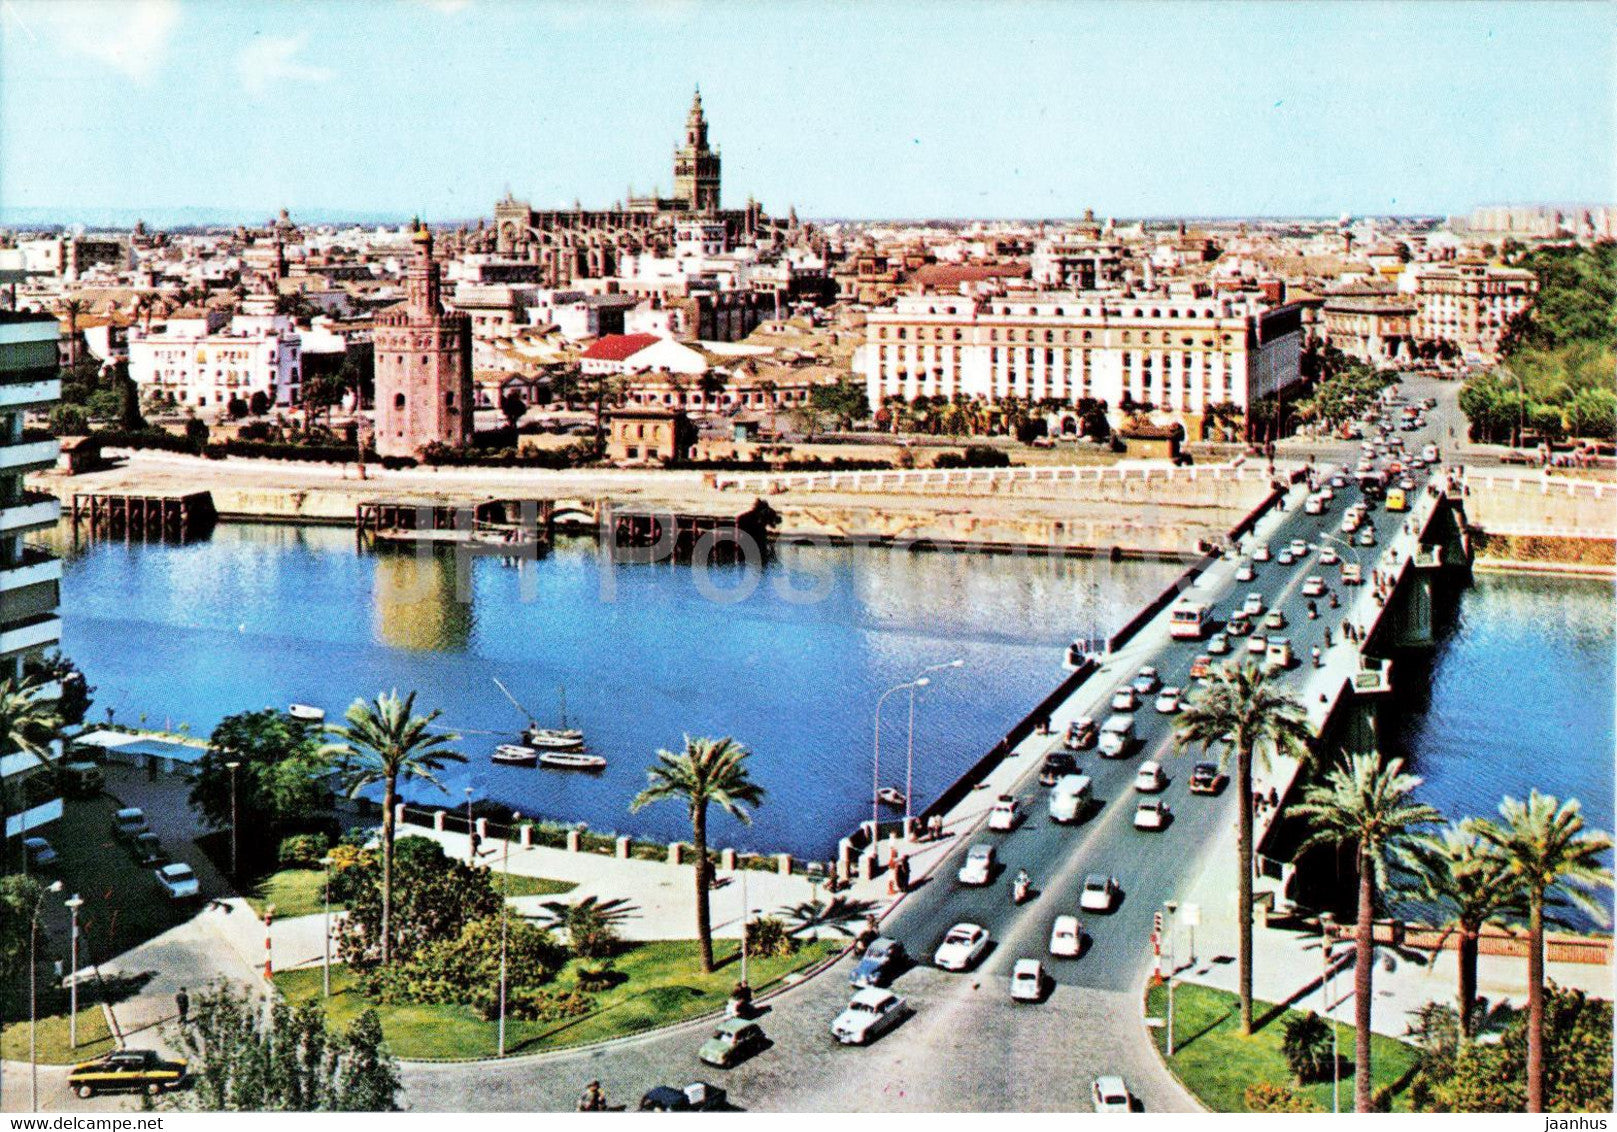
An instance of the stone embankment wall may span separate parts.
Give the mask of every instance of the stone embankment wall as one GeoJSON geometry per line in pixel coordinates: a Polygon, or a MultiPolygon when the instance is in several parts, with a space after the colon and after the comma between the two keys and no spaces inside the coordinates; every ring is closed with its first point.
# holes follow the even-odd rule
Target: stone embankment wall
{"type": "Polygon", "coordinates": [[[1530,567],[1587,569],[1605,573],[1617,568],[1617,483],[1531,473],[1472,472],[1466,476],[1465,508],[1476,537],[1476,551],[1479,565],[1506,563],[1530,567]]]}

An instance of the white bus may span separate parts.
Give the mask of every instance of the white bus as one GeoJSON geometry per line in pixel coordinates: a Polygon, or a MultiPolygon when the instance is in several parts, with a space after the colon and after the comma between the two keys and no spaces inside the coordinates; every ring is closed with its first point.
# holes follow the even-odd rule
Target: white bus
{"type": "Polygon", "coordinates": [[[1205,634],[1210,621],[1211,612],[1209,607],[1203,603],[1187,599],[1177,602],[1171,611],[1170,636],[1176,639],[1201,639],[1205,634]]]}

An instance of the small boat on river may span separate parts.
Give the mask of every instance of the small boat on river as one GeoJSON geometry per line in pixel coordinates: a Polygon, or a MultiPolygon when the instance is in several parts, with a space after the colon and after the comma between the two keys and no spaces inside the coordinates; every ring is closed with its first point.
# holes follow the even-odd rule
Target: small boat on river
{"type": "Polygon", "coordinates": [[[492,678],[494,683],[512,704],[528,718],[528,726],[520,732],[522,743],[527,746],[550,751],[576,751],[584,746],[584,734],[580,729],[568,727],[566,715],[565,690],[561,690],[560,727],[543,727],[511,693],[498,678],[492,678]]]}
{"type": "Polygon", "coordinates": [[[538,763],[542,766],[558,769],[593,771],[604,770],[608,762],[604,757],[577,751],[541,750],[537,755],[538,763]]]}
{"type": "Polygon", "coordinates": [[[298,703],[292,703],[287,710],[287,715],[291,718],[300,722],[318,724],[324,722],[326,717],[323,709],[314,706],[298,703]]]}
{"type": "Polygon", "coordinates": [[[492,763],[497,765],[531,767],[535,766],[539,756],[538,751],[531,747],[513,744],[500,744],[495,748],[490,757],[492,763]]]}
{"type": "Polygon", "coordinates": [[[907,801],[906,795],[895,787],[884,787],[877,792],[877,799],[883,804],[896,809],[902,809],[907,801]]]}

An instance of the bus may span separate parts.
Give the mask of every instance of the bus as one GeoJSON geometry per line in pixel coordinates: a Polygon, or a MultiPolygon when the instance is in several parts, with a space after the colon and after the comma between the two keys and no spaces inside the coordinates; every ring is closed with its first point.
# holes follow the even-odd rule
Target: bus
{"type": "Polygon", "coordinates": [[[1402,488],[1395,487],[1388,490],[1384,506],[1388,512],[1401,512],[1410,509],[1406,493],[1402,488]]]}
{"type": "Polygon", "coordinates": [[[1177,639],[1200,639],[1204,636],[1210,620],[1210,609],[1205,603],[1188,600],[1181,600],[1171,610],[1170,631],[1171,637],[1177,639]]]}

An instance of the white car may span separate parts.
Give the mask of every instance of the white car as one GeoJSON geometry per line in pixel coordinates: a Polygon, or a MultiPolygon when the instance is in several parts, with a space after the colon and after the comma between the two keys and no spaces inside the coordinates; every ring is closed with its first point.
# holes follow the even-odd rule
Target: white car
{"type": "Polygon", "coordinates": [[[1289,547],[1283,547],[1279,552],[1277,556],[1277,562],[1281,565],[1289,565],[1293,563],[1295,559],[1293,553],[1289,547]]]}
{"type": "Polygon", "coordinates": [[[1252,635],[1247,640],[1247,653],[1252,654],[1261,655],[1265,653],[1267,649],[1267,637],[1260,635],[1252,635]]]}
{"type": "Polygon", "coordinates": [[[1093,1108],[1096,1113],[1113,1114],[1132,1112],[1132,1101],[1127,1085],[1121,1076],[1109,1075],[1097,1078],[1092,1085],[1093,1108]]]}
{"type": "Polygon", "coordinates": [[[1332,475],[1329,482],[1331,487],[1339,489],[1346,487],[1346,478],[1342,473],[1337,473],[1332,475]]]}
{"type": "Polygon", "coordinates": [[[1115,691],[1111,701],[1111,706],[1114,711],[1125,712],[1132,712],[1138,708],[1138,698],[1132,685],[1119,688],[1115,691]]]}
{"type": "Polygon", "coordinates": [[[1324,595],[1325,589],[1324,579],[1320,576],[1312,575],[1306,578],[1302,587],[1302,594],[1306,597],[1319,597],[1324,595]]]}
{"type": "Polygon", "coordinates": [[[1119,887],[1115,878],[1097,874],[1086,876],[1080,899],[1080,908],[1086,911],[1107,912],[1112,910],[1119,887]]]}
{"type": "Polygon", "coordinates": [[[1257,562],[1265,562],[1270,560],[1270,549],[1267,543],[1260,543],[1254,549],[1252,555],[1253,560],[1257,562]]]}
{"type": "Polygon", "coordinates": [[[1324,509],[1324,502],[1320,496],[1316,494],[1308,496],[1304,504],[1304,513],[1310,515],[1318,515],[1322,513],[1324,509]]]}
{"type": "Polygon", "coordinates": [[[1240,610],[1250,618],[1256,618],[1262,615],[1265,605],[1262,595],[1256,592],[1252,592],[1247,595],[1240,610]]]}
{"type": "Polygon", "coordinates": [[[1042,998],[1045,985],[1045,972],[1039,960],[1032,958],[1024,958],[1016,961],[1010,980],[1010,994],[1013,1001],[1028,1002],[1037,1002],[1042,998]]]}
{"type": "Polygon", "coordinates": [[[154,874],[171,899],[178,900],[197,897],[199,893],[199,881],[190,866],[182,862],[175,862],[154,870],[154,874]]]}
{"type": "Polygon", "coordinates": [[[1340,560],[1340,556],[1334,548],[1327,546],[1321,550],[1318,559],[1319,564],[1323,566],[1329,566],[1338,564],[1340,560]]]}
{"type": "Polygon", "coordinates": [[[968,850],[965,861],[958,871],[958,878],[961,884],[976,886],[983,886],[989,884],[992,876],[995,860],[994,846],[988,844],[974,844],[968,850]]]}
{"type": "Polygon", "coordinates": [[[990,813],[987,827],[993,832],[1008,832],[1014,829],[1020,818],[1020,811],[1018,801],[1011,795],[1000,795],[990,813]]]}
{"type": "Polygon", "coordinates": [[[1159,763],[1155,761],[1142,762],[1137,771],[1134,787],[1137,792],[1149,794],[1159,792],[1166,788],[1167,782],[1159,763]]]}
{"type": "Polygon", "coordinates": [[[1320,488],[1317,494],[1322,503],[1328,504],[1334,500],[1334,489],[1329,485],[1325,485],[1320,488]]]}
{"type": "Polygon", "coordinates": [[[1155,700],[1155,710],[1162,714],[1172,714],[1180,711],[1182,690],[1176,686],[1163,687],[1155,700]]]}
{"type": "Polygon", "coordinates": [[[1230,644],[1228,634],[1222,630],[1213,634],[1206,646],[1208,653],[1214,655],[1224,655],[1230,651],[1230,644]]]}
{"type": "Polygon", "coordinates": [[[989,942],[989,934],[986,928],[969,922],[962,922],[951,927],[934,953],[934,964],[942,970],[964,971],[978,961],[986,950],[989,942]]]}
{"type": "Polygon", "coordinates": [[[1250,582],[1255,579],[1256,573],[1253,563],[1249,560],[1243,559],[1238,566],[1235,575],[1235,580],[1239,582],[1250,582]]]}
{"type": "Polygon", "coordinates": [[[1306,557],[1308,551],[1308,545],[1305,540],[1299,539],[1293,539],[1289,545],[1289,549],[1292,555],[1296,558],[1306,557]]]}
{"type": "Polygon", "coordinates": [[[880,988],[867,988],[857,992],[848,1005],[832,1022],[831,1031],[835,1039],[841,1044],[866,1044],[898,1022],[904,1015],[905,1001],[888,990],[880,988]]]}
{"type": "Polygon", "coordinates": [[[1160,687],[1160,677],[1157,669],[1152,666],[1142,666],[1132,682],[1132,686],[1135,692],[1143,696],[1151,693],[1160,687]]]}
{"type": "Polygon", "coordinates": [[[1133,823],[1136,829],[1160,831],[1166,827],[1170,812],[1168,804],[1160,798],[1143,799],[1138,803],[1133,823]]]}
{"type": "Polygon", "coordinates": [[[1052,929],[1049,946],[1052,956],[1078,958],[1082,948],[1082,930],[1078,917],[1071,915],[1060,915],[1055,918],[1052,929]]]}

